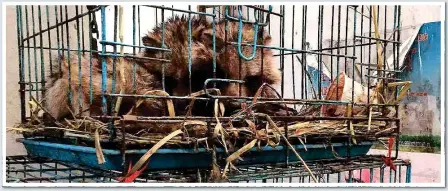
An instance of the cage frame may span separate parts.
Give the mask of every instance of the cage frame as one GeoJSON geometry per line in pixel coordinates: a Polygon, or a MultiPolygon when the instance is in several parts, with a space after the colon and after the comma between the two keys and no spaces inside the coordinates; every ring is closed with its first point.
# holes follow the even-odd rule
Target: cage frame
{"type": "MultiPolygon", "coordinates": [[[[33,33],[29,36],[28,24],[26,28],[26,37],[24,38],[22,22],[22,11],[21,6],[17,6],[17,28],[19,52],[20,76],[20,82],[21,114],[21,119],[22,123],[27,123],[25,98],[27,90],[31,96],[33,88],[32,81],[28,82],[25,81],[25,73],[24,69],[25,65],[25,49],[28,48],[28,58],[30,53],[30,42],[33,38],[34,46],[34,53],[35,59],[38,48],[35,44],[37,37],[40,37],[40,45],[41,59],[43,54],[42,37],[46,31],[50,37],[50,30],[55,29],[59,30],[61,26],[61,36],[63,36],[63,30],[64,24],[68,30],[68,23],[76,21],[79,28],[79,19],[88,15],[91,22],[89,29],[90,49],[88,52],[92,53],[96,51],[101,56],[106,56],[121,57],[117,51],[117,46],[124,46],[133,47],[134,51],[138,48],[148,48],[140,45],[135,45],[135,30],[134,33],[134,45],[114,42],[106,39],[107,30],[106,32],[105,10],[106,6],[95,6],[87,7],[88,11],[77,15],[69,19],[66,11],[65,14],[65,21],[62,21],[62,4],[60,10],[61,22],[57,22],[54,26],[49,27],[48,16],[48,5],[47,8],[47,29],[42,29],[42,24],[39,16],[39,32],[35,32],[33,23],[33,33]],[[96,18],[94,12],[101,12],[101,18],[101,40],[96,39],[102,47],[102,51],[92,50],[94,44],[90,41],[94,40],[93,35],[96,27],[95,19],[91,20],[90,17],[96,18]],[[106,46],[114,46],[114,53],[106,53],[106,46]],[[32,86],[26,90],[26,85],[32,86]],[[28,45],[26,48],[25,41],[28,45]]],[[[321,42],[317,50],[305,50],[305,45],[302,43],[302,49],[285,48],[284,36],[285,32],[283,28],[279,47],[272,47],[261,45],[253,45],[259,48],[277,49],[280,53],[280,62],[281,70],[283,71],[285,64],[284,56],[289,55],[295,56],[297,54],[302,54],[302,61],[306,63],[306,58],[305,54],[309,54],[318,55],[320,61],[324,55],[337,57],[338,62],[340,58],[353,60],[352,65],[354,68],[357,63],[355,63],[356,56],[355,55],[357,45],[347,45],[347,28],[346,31],[345,46],[330,47],[332,53],[324,53],[324,49],[321,42]],[[353,55],[343,55],[338,53],[341,48],[345,48],[345,53],[349,47],[353,47],[353,55]],[[338,54],[333,54],[333,49],[337,49],[338,54]],[[285,53],[286,50],[293,53],[285,53]]],[[[302,89],[305,89],[304,99],[280,99],[259,98],[259,103],[279,102],[308,105],[319,104],[336,104],[356,106],[375,107],[395,107],[396,111],[395,118],[371,118],[377,120],[384,120],[396,123],[395,156],[391,157],[393,160],[398,159],[400,124],[398,117],[398,104],[373,104],[368,102],[367,104],[359,104],[352,102],[339,102],[320,100],[315,101],[307,99],[306,95],[307,83],[302,82],[302,89]]],[[[368,37],[360,35],[356,35],[356,18],[359,13],[363,19],[363,14],[357,12],[358,5],[351,5],[346,7],[347,16],[349,12],[349,8],[353,10],[355,20],[353,25],[354,31],[353,41],[356,42],[356,38],[368,39],[370,44],[372,44],[372,40],[390,43],[393,44],[394,51],[396,50],[396,58],[394,55],[394,60],[399,58],[400,23],[395,21],[400,19],[401,11],[401,6],[395,6],[394,14],[394,27],[397,31],[393,36],[394,40],[390,40],[382,38],[368,37]]],[[[208,83],[219,81],[230,83],[241,83],[244,81],[232,79],[224,79],[210,78],[204,84],[204,90],[210,98],[194,98],[199,100],[203,99],[212,100],[218,99],[222,100],[229,99],[249,102],[255,97],[247,97],[215,96],[208,93],[206,88],[208,83]]],[[[353,120],[368,120],[368,118],[344,117],[333,118],[331,117],[320,117],[298,116],[290,117],[271,117],[275,120],[332,120],[332,119],[352,121],[353,120]]],[[[192,98],[177,96],[172,96],[122,95],[114,93],[102,94],[102,99],[103,107],[107,106],[106,99],[113,97],[123,97],[128,96],[146,98],[173,99],[192,99],[192,98]]],[[[219,15],[207,13],[183,10],[168,7],[151,5],[141,5],[144,7],[150,7],[156,10],[177,11],[188,13],[189,17],[193,14],[212,17],[214,21],[219,15]]],[[[285,25],[284,21],[285,9],[284,5],[280,7],[280,13],[264,9],[264,8],[253,6],[246,6],[247,9],[251,8],[262,12],[283,18],[280,25],[285,25]]],[[[390,71],[386,70],[386,64],[383,69],[377,70],[377,77],[369,75],[371,70],[368,69],[367,79],[375,78],[390,79],[383,76],[388,72],[396,73],[396,69],[390,71]]],[[[172,117],[143,117],[140,119],[157,121],[170,120],[180,120],[172,117]]],[[[72,51],[77,51],[79,56],[81,52],[79,38],[80,34],[78,29],[78,50],[71,50],[69,46],[64,51],[64,43],[62,43],[62,52],[67,51],[67,56],[72,51]]],[[[110,114],[104,111],[104,116],[93,116],[93,118],[110,120],[117,119],[110,114]]],[[[193,117],[190,119],[198,119],[208,121],[207,123],[216,122],[212,117],[193,117]]],[[[113,124],[110,127],[110,140],[116,138],[116,130],[113,124]]],[[[102,65],[102,77],[104,82],[106,77],[105,67],[107,66],[103,58],[102,65]]],[[[281,96],[283,96],[285,87],[284,82],[284,72],[282,72],[281,96]]],[[[319,25],[318,41],[322,42],[322,30],[323,24],[319,25]]],[[[303,9],[304,20],[301,22],[306,23],[306,14],[307,6],[304,4],[303,9]]],[[[323,15],[323,7],[319,6],[319,24],[323,15]]],[[[232,45],[243,46],[251,46],[248,44],[231,42],[232,45]]],[[[255,22],[255,24],[262,26],[269,25],[269,21],[262,23],[255,22]]],[[[352,138],[350,133],[346,138],[350,146],[352,138]]],[[[338,9],[339,16],[338,21],[340,22],[341,7],[339,4],[338,9]]],[[[230,119],[224,117],[219,117],[219,121],[225,121],[230,119]]],[[[285,136],[288,137],[287,130],[288,126],[285,124],[285,136]]],[[[216,71],[216,58],[214,58],[214,71],[216,71]]],[[[31,6],[33,17],[34,21],[34,6],[31,6]]],[[[319,77],[319,90],[321,85],[321,77],[319,77]]],[[[191,54],[189,60],[189,67],[191,67],[191,54]]],[[[28,67],[32,67],[29,59],[28,59],[28,67]]],[[[38,6],[38,12],[41,13],[41,6],[38,6]]],[[[333,13],[332,18],[332,29],[333,27],[334,15],[333,13]]],[[[353,69],[352,76],[355,77],[355,70],[353,69]]],[[[45,84],[45,80],[42,75],[42,83],[45,84]]],[[[259,15],[264,21],[264,14],[259,15]]],[[[28,15],[26,15],[26,23],[28,23],[28,15]]],[[[394,67],[398,67],[398,64],[394,62],[394,67]]],[[[136,5],[133,6],[135,18],[135,11],[136,5]]],[[[162,46],[159,50],[166,51],[162,46]]],[[[322,98],[321,90],[318,97],[322,98]]],[[[25,13],[28,13],[26,5],[25,7],[25,13]]],[[[57,15],[57,7],[55,7],[55,14],[57,15]]],[[[350,147],[347,147],[348,153],[350,153],[350,147]]],[[[289,149],[286,149],[286,155],[288,155],[289,149]]],[[[304,72],[305,65],[303,65],[302,72],[304,72]]],[[[215,7],[212,6],[213,12],[215,12],[215,7]]],[[[338,35],[338,43],[340,40],[340,35],[338,35]]],[[[38,84],[38,80],[36,75],[36,84],[38,84]]],[[[78,12],[78,6],[76,6],[76,12],[78,12]]],[[[348,21],[346,21],[346,27],[348,27],[348,21]]],[[[303,29],[306,35],[306,27],[303,29]]],[[[60,50],[58,42],[58,54],[60,50]]],[[[360,44],[361,50],[364,44],[360,44]]],[[[370,86],[370,80],[368,80],[368,86],[370,86]]],[[[305,38],[302,33],[302,39],[307,39],[305,38]]],[[[334,4],[332,7],[334,14],[334,4]]],[[[352,91],[352,101],[354,96],[352,91]]],[[[210,133],[212,128],[208,128],[210,133]]],[[[339,25],[338,34],[340,29],[340,24],[339,25]]],[[[106,89],[103,85],[103,91],[106,89]]],[[[361,25],[365,22],[361,21],[361,25]]],[[[66,34],[68,39],[68,31],[66,34]]],[[[190,82],[191,80],[191,72],[190,74],[190,82]]],[[[398,97],[396,93],[395,99],[398,97]]],[[[384,36],[387,34],[384,31],[384,36]]],[[[138,8],[140,11],[140,4],[138,8]]],[[[37,68],[37,61],[35,61],[37,68]]],[[[67,12],[67,6],[65,8],[67,12]]],[[[211,9],[209,7],[205,9],[211,9]]],[[[384,61],[386,56],[384,55],[384,61]]],[[[380,14],[378,10],[378,15],[380,14]]],[[[362,25],[361,32],[362,34],[362,25]]]]}

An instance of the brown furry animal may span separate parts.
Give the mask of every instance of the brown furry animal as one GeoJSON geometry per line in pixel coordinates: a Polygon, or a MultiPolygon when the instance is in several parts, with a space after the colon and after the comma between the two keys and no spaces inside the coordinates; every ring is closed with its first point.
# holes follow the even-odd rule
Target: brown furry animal
{"type": "MultiPolygon", "coordinates": [[[[281,73],[279,69],[277,69],[274,61],[272,51],[269,49],[256,48],[256,54],[253,60],[247,61],[239,57],[237,46],[228,43],[233,42],[237,42],[238,38],[238,27],[239,23],[235,22],[227,22],[227,36],[225,33],[225,25],[226,21],[221,21],[217,23],[216,32],[216,48],[218,53],[217,58],[217,66],[226,74],[228,79],[240,79],[246,81],[242,88],[240,95],[237,84],[231,84],[222,90],[223,94],[237,96],[254,96],[254,95],[263,82],[272,85],[278,85],[281,81],[281,73]]],[[[242,41],[253,45],[254,32],[258,33],[259,38],[263,32],[263,37],[258,39],[257,44],[269,46],[271,42],[271,38],[267,33],[260,28],[259,31],[254,31],[254,27],[250,24],[243,24],[243,37],[242,41]]],[[[204,31],[201,38],[207,45],[207,47],[212,47],[213,29],[209,28],[208,30],[204,31]]],[[[242,52],[245,56],[249,56],[253,50],[252,46],[246,46],[242,45],[242,52]]],[[[272,94],[269,94],[268,97],[276,97],[272,94]]]]}
{"type": "MultiPolygon", "coordinates": [[[[189,29],[188,24],[188,17],[184,16],[180,17],[174,16],[164,23],[164,34],[162,33],[162,24],[160,24],[145,36],[141,39],[145,46],[156,47],[162,47],[162,36],[164,36],[164,45],[172,51],[170,52],[163,52],[151,49],[145,49],[143,53],[144,56],[154,58],[165,58],[171,60],[171,62],[166,64],[164,71],[163,70],[163,61],[156,61],[149,63],[143,63],[149,71],[156,75],[162,76],[163,72],[165,75],[167,91],[172,95],[177,96],[184,96],[189,94],[189,67],[189,42],[188,33],[189,29]],[[178,83],[180,82],[187,82],[185,83],[178,83]]],[[[192,16],[191,27],[192,30],[191,35],[191,53],[192,73],[198,70],[209,67],[209,59],[208,55],[212,54],[212,50],[207,48],[199,39],[203,31],[211,27],[211,24],[204,19],[192,16]]],[[[192,93],[203,89],[201,87],[192,87],[192,93]]],[[[197,76],[192,74],[192,80],[193,82],[197,76]]]]}
{"type": "MultiPolygon", "coordinates": [[[[92,73],[90,79],[90,56],[81,57],[80,66],[81,64],[81,88],[79,85],[80,81],[79,76],[78,59],[78,55],[71,55],[70,59],[66,58],[60,58],[61,64],[60,72],[50,76],[50,81],[47,85],[47,90],[45,94],[45,100],[44,104],[50,115],[58,119],[65,117],[70,116],[70,110],[66,107],[69,102],[69,84],[71,85],[71,95],[72,99],[71,109],[75,114],[90,115],[102,115],[102,98],[101,93],[102,77],[101,68],[102,64],[101,59],[96,58],[92,58],[92,73]],[[92,93],[92,103],[90,103],[90,93],[92,93]],[[71,78],[69,83],[69,69],[71,78]],[[90,84],[92,90],[90,92],[90,84]]],[[[122,86],[125,94],[145,94],[147,91],[161,89],[160,80],[140,66],[136,65],[136,79],[135,87],[136,91],[133,90],[133,67],[132,62],[121,58],[116,58],[116,86],[115,91],[118,95],[122,86]],[[121,77],[120,64],[124,65],[124,71],[125,83],[121,77]]],[[[165,107],[161,101],[155,101],[152,99],[146,99],[143,103],[146,109],[139,109],[138,112],[142,112],[144,115],[159,116],[163,113],[165,107]]],[[[106,93],[112,93],[113,65],[113,59],[108,56],[107,61],[107,78],[106,93]]],[[[135,98],[123,98],[119,115],[126,114],[135,103],[135,98]]]]}
{"type": "MultiPolygon", "coordinates": [[[[246,61],[242,59],[240,63],[237,47],[228,43],[237,41],[238,35],[238,23],[234,22],[228,22],[227,36],[225,33],[225,21],[223,20],[216,23],[216,50],[217,78],[241,79],[247,81],[247,85],[242,87],[241,96],[253,96],[257,89],[261,86],[262,82],[275,85],[281,81],[281,73],[276,67],[273,59],[273,55],[271,49],[265,49],[257,48],[256,57],[250,61],[246,61]]],[[[156,50],[146,49],[144,55],[148,57],[162,58],[163,54],[172,61],[166,65],[165,72],[165,76],[175,81],[173,92],[174,95],[187,95],[189,87],[188,52],[189,39],[188,38],[188,17],[183,16],[181,17],[176,16],[165,22],[165,46],[173,51],[169,53],[165,53],[156,50]]],[[[192,92],[203,90],[203,83],[198,85],[193,82],[203,82],[205,79],[213,77],[213,29],[212,24],[204,19],[192,16],[191,61],[192,65],[192,92]]],[[[145,46],[157,47],[161,47],[162,41],[162,26],[160,25],[141,39],[145,46]]],[[[254,27],[249,24],[243,24],[243,41],[247,43],[253,43],[254,27]]],[[[162,63],[152,62],[146,66],[149,70],[160,75],[162,74],[162,63]]],[[[225,95],[239,95],[237,84],[233,84],[223,90],[225,95]]],[[[264,32],[263,38],[258,40],[257,44],[269,45],[271,41],[271,37],[264,32]]],[[[243,46],[242,50],[245,55],[249,55],[253,48],[248,46],[243,46]]],[[[261,28],[257,33],[261,34],[261,28]]]]}
{"type": "MultiPolygon", "coordinates": [[[[225,34],[226,21],[222,20],[215,25],[216,29],[216,78],[239,79],[244,80],[246,83],[241,85],[229,83],[217,83],[217,86],[221,91],[223,95],[232,96],[254,96],[259,87],[264,83],[276,85],[281,81],[281,72],[276,68],[273,58],[273,52],[269,49],[257,48],[256,55],[253,60],[247,61],[239,57],[237,47],[229,42],[236,42],[238,37],[238,23],[234,22],[227,22],[227,34],[225,34]]],[[[167,91],[173,95],[184,96],[189,94],[190,90],[188,50],[189,41],[188,36],[188,16],[170,18],[165,24],[165,46],[173,51],[170,53],[164,53],[154,50],[146,49],[143,54],[148,57],[163,58],[164,54],[167,59],[171,59],[171,63],[166,64],[165,71],[167,91]]],[[[196,17],[192,17],[191,48],[191,92],[199,91],[203,89],[204,81],[209,78],[213,78],[213,25],[204,19],[196,17]]],[[[145,46],[157,47],[161,47],[162,43],[162,26],[160,25],[141,39],[145,46]]],[[[244,24],[243,29],[243,42],[249,43],[253,43],[254,27],[249,24],[244,24]]],[[[146,66],[150,72],[160,75],[162,74],[162,63],[152,63],[146,66]]],[[[257,44],[269,45],[271,41],[271,37],[264,32],[263,37],[258,40],[257,44]]],[[[247,46],[243,46],[242,51],[247,57],[252,51],[252,47],[247,46]]],[[[275,93],[267,88],[263,97],[275,97],[275,93]]],[[[262,28],[257,32],[261,37],[262,28]]]]}
{"type": "MultiPolygon", "coordinates": [[[[170,95],[177,96],[186,96],[190,94],[189,63],[189,36],[188,17],[184,16],[180,17],[176,16],[171,18],[164,23],[164,30],[162,30],[162,24],[160,24],[145,36],[142,39],[143,45],[153,47],[162,47],[162,35],[164,35],[164,46],[172,50],[169,52],[163,52],[151,49],[145,49],[142,53],[145,57],[158,58],[164,58],[172,61],[166,64],[164,69],[161,61],[156,61],[149,63],[142,63],[149,71],[160,78],[165,74],[165,89],[170,95]]],[[[199,91],[203,89],[204,81],[211,76],[213,69],[208,55],[211,55],[213,50],[209,48],[199,40],[203,31],[213,26],[209,22],[193,15],[191,18],[191,61],[192,65],[191,70],[191,93],[199,91]]],[[[195,103],[196,108],[201,108],[198,110],[193,109],[192,115],[210,115],[210,109],[203,109],[208,104],[198,100],[195,103]]],[[[189,100],[175,100],[176,114],[184,115],[190,102],[189,100]]]]}

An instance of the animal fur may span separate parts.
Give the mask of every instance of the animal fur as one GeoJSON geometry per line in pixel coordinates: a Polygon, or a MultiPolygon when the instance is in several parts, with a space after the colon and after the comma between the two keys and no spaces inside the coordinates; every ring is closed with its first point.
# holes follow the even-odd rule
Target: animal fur
{"type": "MultiPolygon", "coordinates": [[[[240,79],[246,82],[242,87],[241,94],[237,84],[230,84],[222,90],[224,95],[241,96],[254,96],[259,87],[264,83],[272,85],[278,85],[281,81],[281,74],[279,69],[277,69],[273,58],[272,50],[268,49],[257,48],[255,58],[249,61],[246,61],[239,56],[237,46],[228,43],[233,42],[237,42],[238,38],[238,27],[239,23],[235,22],[227,22],[227,36],[225,33],[225,25],[226,21],[221,21],[217,23],[216,32],[216,48],[218,53],[217,58],[217,66],[226,74],[228,79],[240,79]]],[[[259,31],[254,31],[252,24],[243,24],[243,37],[242,41],[253,45],[254,32],[258,33],[260,37],[263,32],[263,37],[258,39],[257,45],[262,45],[269,46],[271,42],[271,38],[267,33],[260,28],[259,31]]],[[[206,43],[207,47],[212,48],[213,28],[210,28],[203,32],[201,39],[206,43]]],[[[253,50],[252,46],[243,46],[242,51],[244,55],[249,56],[253,50]]],[[[275,97],[271,93],[268,97],[275,97]]],[[[207,55],[212,58],[213,55],[207,55]]]]}
{"type": "MultiPolygon", "coordinates": [[[[216,78],[239,79],[246,81],[242,85],[230,83],[216,83],[217,86],[223,95],[232,96],[254,96],[256,92],[263,83],[274,85],[278,85],[281,80],[281,73],[276,67],[273,58],[273,52],[269,49],[257,48],[256,55],[253,60],[247,61],[239,57],[237,47],[229,42],[236,42],[238,38],[238,23],[234,22],[227,22],[227,35],[225,32],[226,21],[222,20],[215,25],[216,71],[216,78]]],[[[171,49],[171,53],[163,53],[156,50],[146,49],[143,54],[147,57],[164,58],[171,59],[171,62],[166,65],[164,69],[167,89],[171,95],[184,96],[190,94],[189,65],[189,59],[188,17],[183,16],[181,17],[175,16],[164,23],[164,44],[167,48],[171,49]]],[[[199,91],[203,89],[204,81],[209,78],[213,78],[213,27],[212,23],[198,17],[192,17],[191,26],[191,92],[199,91]]],[[[162,25],[159,25],[151,32],[142,38],[144,46],[161,47],[162,43],[162,25]]],[[[253,43],[254,27],[249,24],[244,24],[243,29],[243,42],[249,43],[253,43]]],[[[271,37],[261,29],[256,33],[263,37],[258,40],[257,44],[270,45],[271,41],[271,37]]],[[[151,63],[151,65],[146,65],[149,71],[162,76],[162,63],[151,63]]],[[[243,46],[242,51],[247,57],[252,51],[252,47],[247,46],[243,46]]],[[[276,97],[274,92],[266,88],[263,97],[276,97]]]]}
{"type": "MultiPolygon", "coordinates": [[[[160,24],[145,36],[141,39],[145,46],[158,47],[162,47],[162,36],[164,36],[164,45],[172,51],[170,52],[163,52],[151,49],[145,49],[143,54],[147,57],[156,58],[165,58],[171,60],[163,70],[163,62],[159,61],[155,61],[147,64],[144,64],[148,70],[156,75],[162,76],[163,72],[165,75],[167,91],[171,95],[180,96],[189,95],[189,42],[190,42],[189,37],[188,17],[184,16],[180,17],[176,16],[171,18],[166,22],[164,24],[164,34],[162,34],[162,24],[160,24]]],[[[192,30],[191,35],[191,53],[192,73],[209,67],[209,59],[208,55],[212,54],[212,50],[207,48],[199,39],[203,31],[211,27],[211,24],[204,19],[192,16],[191,27],[192,30]]],[[[192,83],[192,92],[202,90],[202,84],[192,83]]],[[[199,75],[192,75],[192,81],[201,81],[196,79],[199,75]]]]}
{"type": "MultiPolygon", "coordinates": [[[[254,95],[259,86],[264,82],[274,85],[278,84],[281,80],[281,73],[276,67],[273,59],[273,55],[271,49],[265,49],[257,48],[256,57],[250,61],[240,60],[236,45],[226,44],[226,42],[236,42],[238,37],[238,23],[234,22],[227,22],[228,31],[226,36],[225,31],[225,22],[224,19],[216,24],[216,50],[217,78],[242,79],[248,82],[242,91],[241,96],[254,95]]],[[[189,62],[188,58],[189,54],[188,23],[188,17],[182,16],[183,17],[176,16],[169,19],[165,24],[164,43],[167,48],[171,49],[171,53],[164,53],[158,50],[146,49],[144,55],[148,57],[163,58],[164,56],[172,61],[165,66],[165,76],[175,81],[173,92],[174,95],[186,95],[189,88],[189,72],[188,68],[189,62]]],[[[212,24],[204,19],[196,17],[192,17],[191,47],[192,79],[192,91],[198,91],[203,89],[203,84],[193,84],[193,82],[198,82],[205,81],[205,79],[213,77],[213,28],[212,24]]],[[[161,47],[162,41],[162,26],[160,25],[141,39],[145,46],[157,47],[161,47]]],[[[248,24],[243,24],[243,41],[247,43],[253,43],[254,30],[252,25],[248,24]]],[[[148,70],[161,75],[162,73],[162,63],[152,63],[147,65],[148,70]]],[[[239,95],[238,89],[236,83],[224,89],[225,95],[239,95]]],[[[271,37],[264,32],[263,38],[256,43],[259,44],[270,45],[271,37]]],[[[249,56],[253,47],[243,46],[243,53],[249,56]]],[[[256,33],[261,33],[261,29],[256,33]]]]}
{"type": "MultiPolygon", "coordinates": [[[[79,77],[78,55],[71,55],[69,60],[67,57],[59,58],[56,63],[61,61],[59,72],[50,76],[50,81],[47,85],[47,90],[45,94],[45,100],[44,104],[50,115],[58,119],[71,115],[68,105],[69,101],[69,93],[71,89],[72,104],[70,108],[75,114],[90,115],[102,115],[101,104],[102,106],[102,98],[101,94],[102,88],[102,77],[101,68],[102,64],[101,60],[92,56],[92,65],[90,65],[90,57],[84,56],[80,58],[81,81],[79,77]],[[90,103],[90,93],[92,93],[92,103],[90,103]],[[90,76],[90,66],[92,70],[90,76]],[[69,81],[69,75],[71,78],[69,81]]],[[[136,64],[135,86],[136,92],[133,91],[133,67],[132,62],[118,57],[115,62],[116,66],[116,81],[115,92],[119,93],[122,87],[125,94],[144,94],[148,91],[152,90],[161,89],[160,79],[158,79],[153,75],[141,67],[136,64]],[[120,66],[122,63],[124,67],[125,83],[121,78],[120,66]]],[[[137,111],[142,112],[146,115],[160,116],[165,107],[161,102],[150,99],[146,99],[144,103],[145,108],[137,111]]],[[[112,93],[113,65],[113,59],[109,57],[106,59],[107,65],[107,76],[106,93],[112,93]]],[[[134,104],[136,99],[130,98],[123,98],[119,115],[127,113],[134,104]]]]}
{"type": "MultiPolygon", "coordinates": [[[[185,96],[190,93],[189,66],[189,26],[188,16],[170,18],[164,25],[164,47],[171,49],[171,52],[165,52],[149,49],[145,49],[141,54],[146,57],[165,59],[170,60],[163,69],[164,62],[158,60],[144,61],[137,61],[137,82],[136,86],[137,92],[132,92],[132,65],[128,60],[123,59],[125,69],[126,83],[121,81],[119,66],[119,58],[116,62],[116,93],[122,85],[126,94],[143,94],[150,90],[162,89],[161,81],[163,72],[165,76],[166,91],[171,95],[178,96],[185,96]]],[[[232,96],[254,96],[259,87],[264,83],[276,85],[281,81],[280,72],[275,65],[272,50],[257,48],[256,57],[249,62],[239,58],[236,46],[228,43],[237,41],[238,33],[238,23],[232,22],[227,22],[227,34],[225,34],[226,21],[219,21],[216,25],[216,78],[239,79],[245,80],[245,84],[218,83],[216,84],[223,95],[232,96]]],[[[81,81],[81,94],[79,94],[78,65],[77,55],[72,55],[69,64],[67,59],[62,58],[61,73],[52,76],[52,82],[48,85],[46,95],[46,106],[51,115],[58,118],[70,115],[68,108],[64,107],[68,101],[68,91],[69,87],[68,72],[70,66],[72,95],[72,106],[79,106],[78,96],[81,95],[81,107],[72,107],[72,109],[76,114],[81,113],[85,115],[101,115],[101,60],[92,57],[92,104],[89,103],[90,93],[90,81],[89,77],[90,63],[89,57],[82,57],[81,62],[81,70],[84,77],[81,81]]],[[[209,22],[202,18],[192,16],[191,25],[191,92],[203,90],[204,81],[209,78],[213,78],[213,25],[209,22]]],[[[139,110],[147,116],[160,116],[165,107],[161,100],[146,99],[145,107],[139,110]]],[[[161,24],[141,39],[144,45],[154,47],[162,47],[162,26],[161,24]]],[[[197,101],[193,110],[193,115],[210,115],[213,107],[213,103],[206,103],[197,101]]],[[[243,31],[243,42],[251,44],[253,40],[254,30],[252,25],[244,24],[243,31]]],[[[112,58],[107,58],[107,92],[111,93],[112,73],[112,58]]],[[[176,114],[184,115],[189,101],[177,100],[175,104],[176,108],[176,114]]],[[[131,98],[123,99],[122,108],[118,115],[125,114],[136,101],[131,98]]],[[[228,115],[241,107],[238,103],[227,103],[226,110],[228,115]]],[[[264,31],[263,38],[259,38],[257,44],[270,45],[271,37],[264,31]]],[[[276,97],[274,92],[266,87],[264,97],[276,97]]],[[[253,47],[243,46],[243,52],[247,57],[251,52],[253,47]]],[[[263,30],[258,31],[260,37],[263,30]]]]}

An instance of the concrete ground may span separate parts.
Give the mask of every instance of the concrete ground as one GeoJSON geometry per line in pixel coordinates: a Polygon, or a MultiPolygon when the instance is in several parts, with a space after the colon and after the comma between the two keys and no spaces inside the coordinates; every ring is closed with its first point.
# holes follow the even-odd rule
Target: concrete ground
{"type": "MultiPolygon", "coordinates": [[[[441,154],[424,153],[404,152],[399,152],[399,158],[404,160],[408,158],[411,162],[412,167],[411,174],[411,183],[440,183],[442,175],[441,168],[441,154]]],[[[368,154],[382,154],[386,155],[388,151],[384,150],[371,149],[368,154]]],[[[385,174],[385,180],[389,181],[388,180],[388,169],[385,174]]],[[[402,174],[404,177],[404,167],[402,170],[402,174]]],[[[375,172],[376,176],[379,172],[375,172]]]]}

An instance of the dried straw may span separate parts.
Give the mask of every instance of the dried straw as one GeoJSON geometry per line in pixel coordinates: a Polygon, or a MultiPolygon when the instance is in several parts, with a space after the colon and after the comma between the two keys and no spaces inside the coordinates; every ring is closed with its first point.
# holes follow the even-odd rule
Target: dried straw
{"type": "Polygon", "coordinates": [[[132,168],[129,172],[128,175],[130,175],[132,174],[141,168],[156,151],[161,147],[168,141],[174,137],[182,133],[182,130],[180,129],[173,132],[161,140],[156,144],[139,159],[139,160],[132,168]]]}

